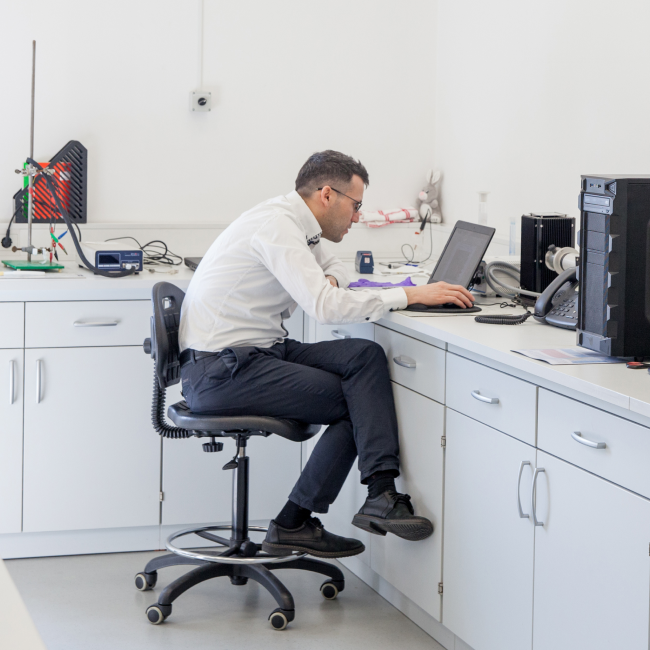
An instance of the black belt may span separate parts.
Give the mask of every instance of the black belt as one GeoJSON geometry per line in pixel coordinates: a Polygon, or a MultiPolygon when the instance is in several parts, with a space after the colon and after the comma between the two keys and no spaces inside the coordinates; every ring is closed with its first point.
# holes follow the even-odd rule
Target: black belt
{"type": "Polygon", "coordinates": [[[192,349],[187,349],[182,351],[179,358],[180,364],[182,366],[189,362],[195,362],[203,358],[221,355],[223,351],[215,352],[208,352],[196,351],[192,349]]]}

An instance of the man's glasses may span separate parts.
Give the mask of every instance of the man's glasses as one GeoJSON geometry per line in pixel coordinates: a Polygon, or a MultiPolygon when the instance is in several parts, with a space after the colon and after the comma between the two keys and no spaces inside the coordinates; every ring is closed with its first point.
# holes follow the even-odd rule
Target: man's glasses
{"type": "MultiPolygon", "coordinates": [[[[352,201],[353,200],[355,213],[360,211],[360,210],[362,206],[362,201],[357,201],[351,197],[330,186],[333,191],[339,194],[344,196],[352,201]]],[[[318,188],[317,187],[317,191],[320,191],[324,188],[322,187],[318,188]]]]}

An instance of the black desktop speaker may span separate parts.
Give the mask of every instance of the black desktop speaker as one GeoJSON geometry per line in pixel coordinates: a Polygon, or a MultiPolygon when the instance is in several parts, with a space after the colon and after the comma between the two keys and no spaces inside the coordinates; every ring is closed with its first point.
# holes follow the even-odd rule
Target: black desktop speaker
{"type": "Polygon", "coordinates": [[[582,176],[582,190],[578,199],[581,212],[580,255],[578,279],[580,283],[577,337],[579,345],[610,356],[639,357],[650,356],[650,176],[614,175],[582,176]]]}
{"type": "Polygon", "coordinates": [[[546,267],[545,262],[545,256],[549,246],[554,245],[559,248],[575,246],[575,218],[563,214],[552,213],[548,214],[529,214],[521,216],[521,231],[520,284],[521,288],[541,294],[557,276],[556,272],[546,267]]]}

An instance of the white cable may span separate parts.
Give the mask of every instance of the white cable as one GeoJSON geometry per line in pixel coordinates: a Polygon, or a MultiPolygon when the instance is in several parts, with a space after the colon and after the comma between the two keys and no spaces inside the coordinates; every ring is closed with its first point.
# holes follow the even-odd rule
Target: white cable
{"type": "Polygon", "coordinates": [[[485,272],[485,279],[490,288],[500,295],[509,298],[513,298],[521,294],[538,298],[541,294],[513,286],[496,277],[495,271],[499,271],[500,273],[518,281],[520,276],[520,269],[516,266],[505,262],[493,261],[486,265],[485,272]]]}

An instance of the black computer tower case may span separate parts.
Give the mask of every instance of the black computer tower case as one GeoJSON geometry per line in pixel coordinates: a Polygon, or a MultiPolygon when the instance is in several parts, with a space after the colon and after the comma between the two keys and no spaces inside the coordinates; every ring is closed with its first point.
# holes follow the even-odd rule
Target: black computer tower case
{"type": "Polygon", "coordinates": [[[577,338],[578,345],[612,356],[635,357],[650,356],[650,176],[616,175],[582,176],[582,188],[579,199],[581,214],[580,242],[581,248],[578,277],[580,283],[577,338]]]}
{"type": "Polygon", "coordinates": [[[545,256],[549,246],[554,245],[559,248],[575,246],[575,218],[556,213],[548,214],[529,214],[521,216],[520,275],[520,284],[521,288],[541,294],[557,276],[556,272],[546,267],[545,262],[545,256]]]}

